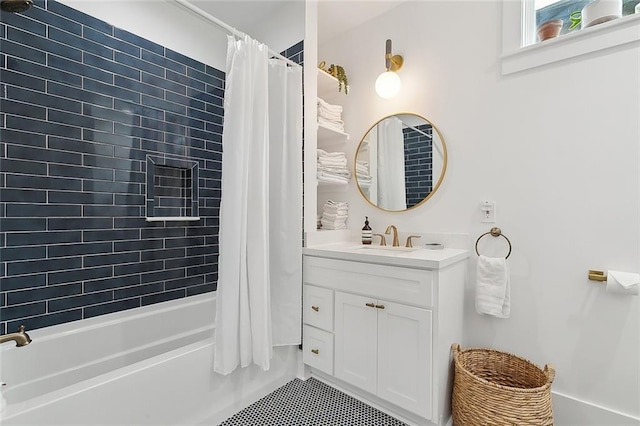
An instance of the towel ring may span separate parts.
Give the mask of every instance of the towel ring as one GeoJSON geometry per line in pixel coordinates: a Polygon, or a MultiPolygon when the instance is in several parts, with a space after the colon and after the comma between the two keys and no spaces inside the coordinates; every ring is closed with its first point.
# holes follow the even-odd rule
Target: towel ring
{"type": "Polygon", "coordinates": [[[505,258],[506,259],[510,256],[512,247],[511,244],[510,240],[506,237],[498,227],[493,227],[490,231],[483,234],[476,240],[475,246],[475,250],[478,256],[480,255],[478,251],[478,245],[479,241],[485,236],[488,235],[495,237],[503,236],[501,237],[505,238],[509,245],[509,250],[505,258]]]}

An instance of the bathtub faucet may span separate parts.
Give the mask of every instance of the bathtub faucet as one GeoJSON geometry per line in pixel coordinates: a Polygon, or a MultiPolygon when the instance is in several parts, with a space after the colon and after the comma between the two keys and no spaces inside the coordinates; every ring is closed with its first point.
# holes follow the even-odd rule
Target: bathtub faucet
{"type": "Polygon", "coordinates": [[[25,331],[24,325],[21,325],[18,332],[14,333],[4,334],[6,335],[0,335],[0,344],[9,341],[15,341],[17,347],[26,346],[32,341],[28,334],[25,331]]]}

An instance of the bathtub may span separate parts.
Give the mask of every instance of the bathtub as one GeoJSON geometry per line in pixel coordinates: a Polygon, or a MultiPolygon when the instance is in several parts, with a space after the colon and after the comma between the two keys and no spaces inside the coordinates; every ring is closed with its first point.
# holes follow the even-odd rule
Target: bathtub
{"type": "Polygon", "coordinates": [[[295,377],[300,365],[297,347],[275,347],[271,371],[264,372],[255,366],[238,370],[227,377],[213,374],[215,294],[205,294],[32,331],[27,330],[33,340],[30,345],[20,348],[5,343],[0,350],[0,374],[4,384],[2,394],[8,403],[0,416],[2,426],[24,425],[178,425],[217,424],[235,412],[295,377]]]}

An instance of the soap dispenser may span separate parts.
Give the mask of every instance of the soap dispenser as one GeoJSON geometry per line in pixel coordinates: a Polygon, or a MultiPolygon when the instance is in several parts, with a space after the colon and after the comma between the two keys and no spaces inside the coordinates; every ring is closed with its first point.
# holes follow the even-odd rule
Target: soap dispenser
{"type": "Polygon", "coordinates": [[[367,245],[373,244],[372,243],[372,237],[373,235],[371,227],[369,225],[368,217],[365,217],[365,223],[363,228],[362,229],[362,244],[367,245]]]}

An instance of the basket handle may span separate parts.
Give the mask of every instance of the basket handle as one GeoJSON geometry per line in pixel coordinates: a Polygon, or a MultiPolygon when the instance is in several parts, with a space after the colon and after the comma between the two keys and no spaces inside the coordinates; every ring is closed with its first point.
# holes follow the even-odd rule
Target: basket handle
{"type": "Polygon", "coordinates": [[[552,365],[548,364],[546,364],[543,370],[545,374],[547,377],[547,383],[550,384],[552,383],[555,377],[555,370],[552,365]]]}
{"type": "Polygon", "coordinates": [[[455,358],[459,355],[460,351],[460,345],[457,343],[453,343],[451,346],[451,350],[453,354],[454,358],[455,358]]]}

